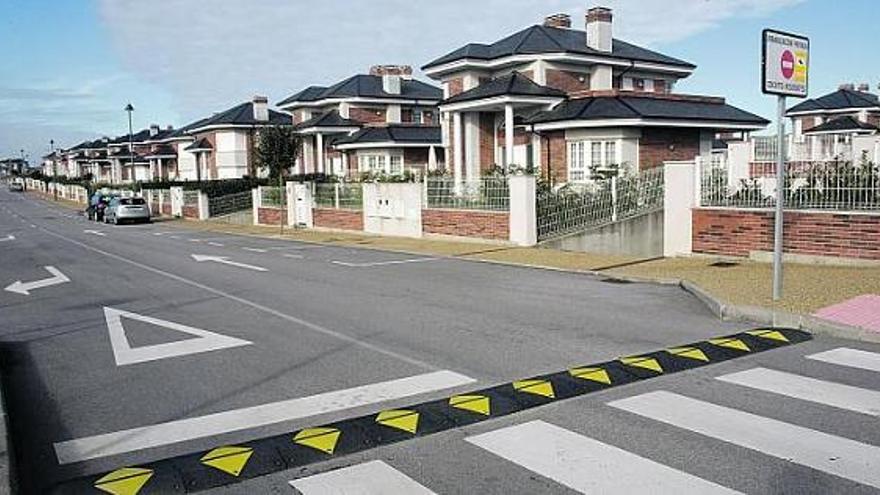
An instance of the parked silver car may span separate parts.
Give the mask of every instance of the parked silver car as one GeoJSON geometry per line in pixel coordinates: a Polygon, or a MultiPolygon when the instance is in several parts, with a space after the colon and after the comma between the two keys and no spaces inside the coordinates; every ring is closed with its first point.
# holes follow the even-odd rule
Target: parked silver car
{"type": "Polygon", "coordinates": [[[104,223],[120,224],[124,222],[131,222],[133,223],[142,222],[149,223],[151,216],[149,208],[144,198],[136,197],[114,197],[110,202],[104,213],[104,223]]]}

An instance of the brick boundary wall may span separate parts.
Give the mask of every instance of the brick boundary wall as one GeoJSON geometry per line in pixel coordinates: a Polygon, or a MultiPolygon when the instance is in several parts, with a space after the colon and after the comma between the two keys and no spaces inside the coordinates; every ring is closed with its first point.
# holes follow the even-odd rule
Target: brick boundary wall
{"type": "MultiPolygon", "coordinates": [[[[880,215],[838,213],[786,211],[784,225],[784,252],[796,254],[853,258],[873,260],[880,260],[880,215]]],[[[702,208],[693,210],[693,252],[698,253],[737,256],[747,256],[753,251],[773,251],[774,212],[770,211],[702,208]]]]}
{"type": "Polygon", "coordinates": [[[283,208],[267,207],[258,207],[258,223],[261,225],[280,225],[281,221],[287,224],[287,210],[283,208]]]}
{"type": "Polygon", "coordinates": [[[182,205],[182,214],[183,218],[188,218],[199,219],[199,210],[197,205],[182,205]]]}
{"type": "Polygon", "coordinates": [[[422,209],[422,232],[427,233],[498,240],[509,240],[509,212],[479,211],[471,210],[435,209],[422,209]]]}
{"type": "Polygon", "coordinates": [[[314,226],[319,227],[347,230],[364,231],[364,225],[363,212],[358,210],[351,210],[327,208],[313,208],[312,213],[314,226]]]}
{"type": "Polygon", "coordinates": [[[172,208],[170,202],[171,201],[167,201],[162,203],[161,214],[171,216],[172,214],[172,208]]]}

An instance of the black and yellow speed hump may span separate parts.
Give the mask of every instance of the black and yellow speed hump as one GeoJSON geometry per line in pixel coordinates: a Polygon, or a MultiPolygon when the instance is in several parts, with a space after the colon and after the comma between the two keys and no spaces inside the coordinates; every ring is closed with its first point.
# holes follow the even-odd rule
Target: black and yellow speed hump
{"type": "Polygon", "coordinates": [[[166,459],[140,466],[121,467],[111,472],[70,480],[54,487],[54,493],[110,493],[116,495],[141,495],[157,493],[192,493],[283,470],[301,467],[312,463],[499,417],[546,404],[634,382],[700,367],[810,340],[810,334],[799,330],[780,328],[760,328],[754,330],[637,355],[623,356],[611,361],[573,367],[551,374],[532,377],[463,394],[304,429],[237,445],[219,445],[210,450],[166,459]]]}

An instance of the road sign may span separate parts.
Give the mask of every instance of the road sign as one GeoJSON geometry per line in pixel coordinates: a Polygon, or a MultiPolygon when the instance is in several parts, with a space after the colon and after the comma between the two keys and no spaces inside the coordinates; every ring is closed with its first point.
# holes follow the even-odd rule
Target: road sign
{"type": "Polygon", "coordinates": [[[766,94],[771,94],[783,96],[806,97],[808,92],[809,39],[803,36],[767,29],[763,30],[762,52],[762,91],[766,94]]]}

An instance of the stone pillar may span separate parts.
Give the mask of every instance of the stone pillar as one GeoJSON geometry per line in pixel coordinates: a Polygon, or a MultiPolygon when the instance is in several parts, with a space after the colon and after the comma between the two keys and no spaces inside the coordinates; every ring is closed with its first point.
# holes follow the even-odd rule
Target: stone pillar
{"type": "Polygon", "coordinates": [[[694,201],[696,188],[695,179],[695,162],[690,161],[686,162],[664,162],[664,203],[663,252],[664,256],[678,256],[692,254],[692,229],[694,201]]]}
{"type": "Polygon", "coordinates": [[[252,200],[253,222],[254,225],[259,225],[259,210],[261,206],[261,194],[260,187],[252,189],[252,200]]]}
{"type": "Polygon", "coordinates": [[[183,188],[178,186],[170,188],[171,202],[171,210],[172,216],[177,217],[181,217],[183,213],[183,188]]]}
{"type": "Polygon", "coordinates": [[[208,196],[205,192],[199,190],[198,199],[198,210],[199,220],[207,220],[210,216],[208,196]]]}
{"type": "Polygon", "coordinates": [[[533,246],[537,244],[536,186],[536,178],[532,175],[518,175],[509,177],[509,241],[520,246],[533,246]]]}

